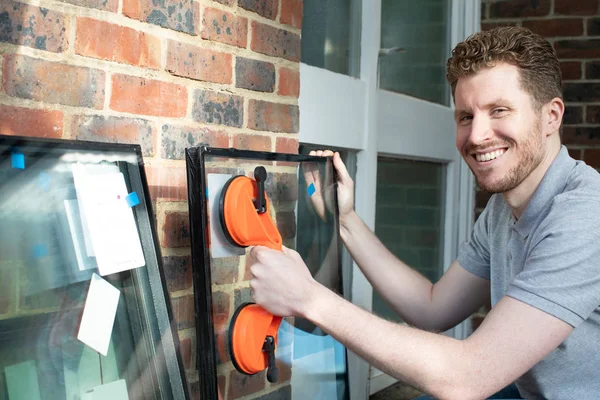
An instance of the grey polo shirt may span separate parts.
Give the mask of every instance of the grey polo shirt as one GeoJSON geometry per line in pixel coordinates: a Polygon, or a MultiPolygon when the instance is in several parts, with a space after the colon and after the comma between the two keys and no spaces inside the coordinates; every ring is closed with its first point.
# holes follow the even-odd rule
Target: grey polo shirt
{"type": "Polygon", "coordinates": [[[548,170],[520,219],[515,219],[510,208],[500,194],[493,195],[474,227],[470,238],[459,250],[458,261],[463,268],[480,277],[490,280],[492,308],[505,294],[567,322],[575,328],[569,337],[556,349],[515,382],[522,396],[533,399],[600,399],[600,176],[593,168],[571,158],[564,145],[548,170]]]}

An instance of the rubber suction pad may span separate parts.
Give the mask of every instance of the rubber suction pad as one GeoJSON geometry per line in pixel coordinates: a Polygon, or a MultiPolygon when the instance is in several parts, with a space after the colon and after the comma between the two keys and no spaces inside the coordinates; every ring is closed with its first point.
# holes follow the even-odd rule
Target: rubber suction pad
{"type": "Polygon", "coordinates": [[[258,212],[254,203],[258,196],[257,182],[241,174],[230,179],[223,188],[219,202],[219,216],[224,235],[231,244],[241,247],[260,245],[278,250],[282,250],[282,238],[269,213],[270,209],[270,204],[265,192],[263,195],[266,202],[266,212],[262,213],[258,212]]]}
{"type": "Polygon", "coordinates": [[[278,372],[275,362],[275,352],[277,345],[277,335],[282,319],[271,314],[255,303],[245,303],[237,309],[232,319],[229,331],[229,346],[231,358],[236,369],[240,372],[249,375],[255,374],[268,368],[267,377],[270,382],[276,382],[278,378],[278,372]]]}

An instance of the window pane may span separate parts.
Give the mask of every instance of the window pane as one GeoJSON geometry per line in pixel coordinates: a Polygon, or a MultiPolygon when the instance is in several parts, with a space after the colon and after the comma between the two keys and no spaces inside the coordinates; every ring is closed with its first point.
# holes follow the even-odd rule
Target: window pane
{"type": "Polygon", "coordinates": [[[303,0],[303,17],[301,51],[301,61],[310,65],[343,74],[358,77],[360,33],[360,14],[361,0],[303,0]]]}
{"type": "MultiPolygon", "coordinates": [[[[443,271],[442,256],[443,222],[444,165],[435,163],[385,158],[378,158],[375,233],[382,242],[393,254],[433,282],[439,280],[443,271]]],[[[373,297],[373,311],[377,314],[392,320],[400,321],[399,317],[374,290],[373,297]]]]}
{"type": "Polygon", "coordinates": [[[409,95],[440,104],[448,105],[448,86],[445,79],[445,66],[449,53],[449,30],[450,0],[424,0],[420,1],[406,0],[382,0],[381,43],[381,49],[387,49],[401,47],[404,52],[391,52],[387,55],[380,55],[380,88],[409,95]]]}
{"type": "Polygon", "coordinates": [[[20,400],[105,398],[108,391],[112,398],[186,399],[183,376],[177,361],[175,322],[168,311],[154,231],[151,227],[152,213],[146,198],[147,188],[142,172],[140,146],[62,141],[47,141],[0,136],[0,399],[20,400]],[[82,339],[81,332],[92,331],[98,336],[82,339]],[[103,287],[96,302],[89,299],[103,287]],[[101,319],[102,312],[108,313],[111,318],[101,319]],[[126,194],[135,192],[137,200],[126,194]],[[112,311],[105,309],[112,302],[112,311]]]}

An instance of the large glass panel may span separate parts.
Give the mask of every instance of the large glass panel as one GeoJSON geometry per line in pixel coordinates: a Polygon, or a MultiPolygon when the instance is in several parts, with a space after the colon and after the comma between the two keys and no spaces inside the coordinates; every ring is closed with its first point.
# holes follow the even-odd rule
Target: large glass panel
{"type": "Polygon", "coordinates": [[[306,64],[339,73],[355,77],[359,77],[360,53],[360,30],[361,0],[303,0],[303,11],[301,61],[306,64]]]}
{"type": "Polygon", "coordinates": [[[171,315],[164,287],[147,189],[139,146],[29,139],[0,136],[0,400],[112,399],[178,399],[189,398],[177,350],[179,345],[176,333],[171,330],[171,315]]]}
{"type": "Polygon", "coordinates": [[[379,88],[405,94],[433,102],[445,105],[449,104],[448,86],[445,79],[445,64],[450,53],[449,44],[450,32],[449,28],[450,12],[450,0],[382,0],[381,43],[379,88]]]}
{"type": "MultiPolygon", "coordinates": [[[[375,233],[385,246],[397,257],[435,283],[439,280],[443,272],[442,256],[443,228],[444,165],[435,163],[379,157],[377,171],[376,216],[375,233]]],[[[399,317],[385,301],[374,290],[373,297],[373,312],[391,320],[400,321],[399,317]]]]}
{"type": "MultiPolygon", "coordinates": [[[[297,250],[316,279],[339,294],[343,295],[337,208],[335,197],[335,179],[330,158],[206,148],[193,148],[186,151],[189,178],[192,252],[196,292],[205,295],[196,297],[197,330],[202,398],[234,399],[243,396],[248,399],[310,399],[315,398],[348,399],[346,356],[346,350],[341,344],[308,321],[297,318],[284,318],[277,333],[276,364],[279,370],[279,378],[273,382],[269,381],[264,370],[253,373],[240,372],[241,359],[232,359],[232,321],[239,321],[238,311],[242,305],[252,302],[249,285],[250,275],[246,256],[248,248],[232,245],[224,230],[223,214],[231,209],[226,206],[224,194],[233,190],[229,180],[239,176],[247,176],[254,194],[246,199],[251,210],[249,214],[254,222],[259,212],[254,209],[259,191],[254,174],[255,168],[264,167],[267,173],[264,186],[269,203],[267,214],[281,236],[283,245],[297,250]],[[324,192],[326,201],[321,208],[315,207],[314,198],[324,192]]],[[[261,343],[254,349],[264,360],[268,359],[267,352],[262,353],[261,343]]],[[[242,225],[246,220],[238,216],[235,220],[242,225]]]]}

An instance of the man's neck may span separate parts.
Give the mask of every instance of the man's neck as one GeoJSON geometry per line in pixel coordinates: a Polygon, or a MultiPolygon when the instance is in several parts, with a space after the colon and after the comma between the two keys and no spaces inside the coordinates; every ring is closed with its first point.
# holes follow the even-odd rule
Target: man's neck
{"type": "Polygon", "coordinates": [[[548,169],[558,154],[561,148],[560,140],[550,140],[548,143],[548,147],[543,159],[540,163],[520,185],[510,191],[503,193],[503,197],[512,210],[513,214],[517,220],[522,216],[530,201],[542,180],[548,169]]]}

